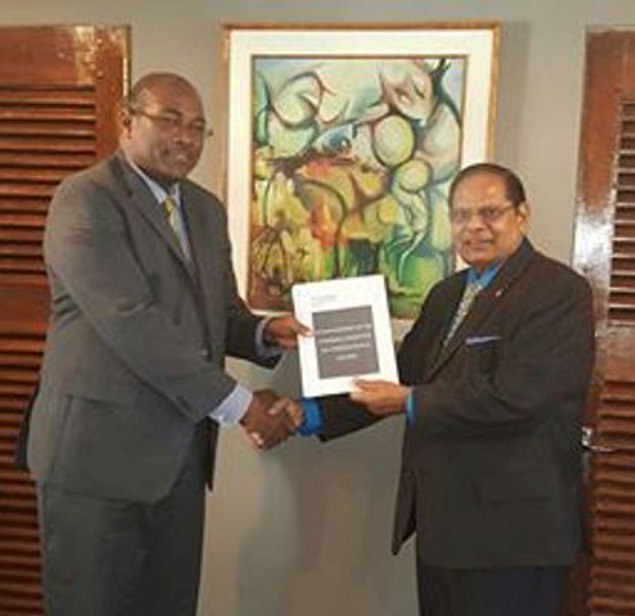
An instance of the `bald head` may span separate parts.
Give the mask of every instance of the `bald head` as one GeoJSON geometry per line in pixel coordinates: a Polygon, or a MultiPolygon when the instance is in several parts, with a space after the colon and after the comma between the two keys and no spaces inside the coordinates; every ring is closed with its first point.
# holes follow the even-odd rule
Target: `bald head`
{"type": "Polygon", "coordinates": [[[148,94],[159,89],[173,89],[177,90],[188,91],[198,99],[198,94],[193,85],[185,78],[175,73],[165,72],[154,72],[143,76],[138,81],[134,83],[130,91],[126,100],[126,106],[136,108],[143,105],[148,94]]]}

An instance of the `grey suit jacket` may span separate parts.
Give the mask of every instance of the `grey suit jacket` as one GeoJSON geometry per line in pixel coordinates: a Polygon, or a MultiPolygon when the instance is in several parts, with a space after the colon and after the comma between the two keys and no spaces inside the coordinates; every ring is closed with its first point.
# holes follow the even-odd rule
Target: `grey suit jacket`
{"type": "MultiPolygon", "coordinates": [[[[147,186],[118,153],[103,162],[64,181],[56,191],[49,210],[43,249],[51,288],[51,314],[38,394],[32,407],[27,452],[28,464],[36,479],[66,490],[105,497],[155,501],[167,493],[181,466],[195,428],[233,389],[236,383],[224,371],[225,353],[257,361],[254,344],[257,321],[238,297],[231,264],[225,209],[212,194],[186,179],[180,186],[193,255],[192,263],[186,261],[174,235],[147,186]]],[[[212,459],[217,425],[209,421],[212,459]]]]}
{"type": "MultiPolygon", "coordinates": [[[[505,264],[490,286],[478,296],[468,316],[445,347],[442,343],[465,287],[466,272],[458,273],[436,285],[398,353],[401,381],[413,386],[416,420],[406,424],[393,539],[393,552],[416,530],[418,555],[425,564],[456,568],[515,566],[567,565],[575,559],[581,536],[581,443],[580,424],[586,401],[594,350],[592,305],[589,284],[570,269],[536,252],[527,240],[505,264]]],[[[322,401],[325,422],[322,438],[333,438],[375,421],[364,409],[338,396],[322,401]]]]}

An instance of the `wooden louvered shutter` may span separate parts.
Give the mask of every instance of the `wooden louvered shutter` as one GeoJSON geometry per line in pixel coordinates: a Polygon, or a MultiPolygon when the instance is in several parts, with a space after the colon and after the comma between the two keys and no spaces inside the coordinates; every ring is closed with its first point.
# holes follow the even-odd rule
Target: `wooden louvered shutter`
{"type": "Polygon", "coordinates": [[[594,287],[598,351],[592,402],[587,423],[593,431],[590,441],[589,510],[592,552],[586,594],[587,613],[593,616],[613,616],[635,614],[635,30],[591,30],[587,37],[586,79],[580,153],[575,263],[586,275],[594,287]]]}
{"type": "Polygon", "coordinates": [[[87,166],[114,150],[117,143],[117,105],[127,84],[128,58],[128,27],[50,27],[0,28],[0,616],[42,615],[40,560],[34,487],[27,474],[16,469],[13,461],[15,444],[22,415],[36,382],[45,333],[48,297],[41,245],[46,209],[54,188],[64,176],[87,166]]]}

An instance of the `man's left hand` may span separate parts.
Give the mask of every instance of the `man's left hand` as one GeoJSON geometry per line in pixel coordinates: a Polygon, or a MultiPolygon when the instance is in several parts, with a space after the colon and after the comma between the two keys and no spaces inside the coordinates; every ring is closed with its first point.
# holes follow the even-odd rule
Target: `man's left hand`
{"type": "Polygon", "coordinates": [[[371,381],[358,379],[354,382],[357,390],[350,393],[351,400],[363,404],[373,414],[379,416],[384,416],[402,413],[406,411],[406,402],[411,388],[405,386],[386,381],[371,381]]]}
{"type": "Polygon", "coordinates": [[[263,332],[264,340],[267,344],[280,346],[284,349],[290,349],[297,346],[297,335],[310,335],[311,330],[300,322],[292,315],[285,315],[270,319],[266,324],[263,332]]]}

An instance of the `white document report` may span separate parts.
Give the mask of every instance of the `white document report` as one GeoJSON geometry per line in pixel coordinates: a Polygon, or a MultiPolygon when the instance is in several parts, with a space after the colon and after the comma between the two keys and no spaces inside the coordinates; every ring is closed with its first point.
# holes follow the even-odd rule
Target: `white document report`
{"type": "Polygon", "coordinates": [[[357,277],[293,285],[292,294],[295,317],[313,330],[313,336],[300,336],[298,344],[303,396],[316,397],[353,391],[355,378],[398,382],[398,377],[384,277],[379,275],[357,277]]]}

